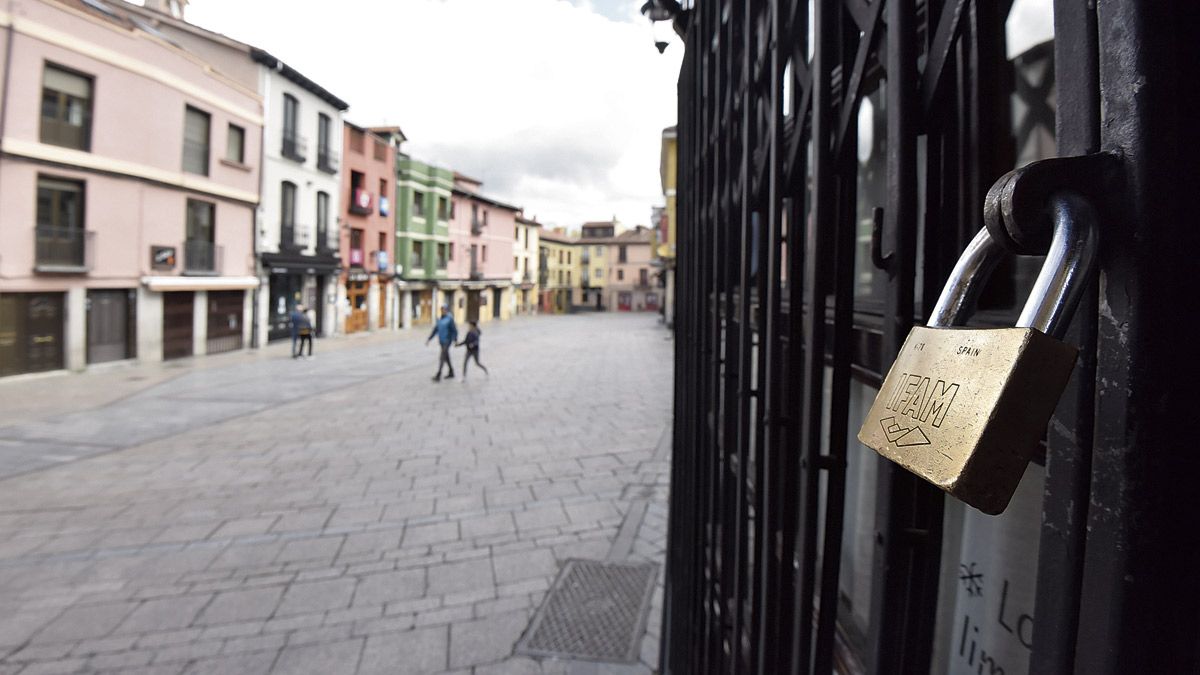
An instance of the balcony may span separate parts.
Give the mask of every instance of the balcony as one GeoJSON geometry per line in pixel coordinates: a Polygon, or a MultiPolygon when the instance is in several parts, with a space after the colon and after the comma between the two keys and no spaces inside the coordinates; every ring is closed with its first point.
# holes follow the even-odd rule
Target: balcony
{"type": "Polygon", "coordinates": [[[349,213],[356,215],[366,216],[374,213],[372,206],[372,197],[371,193],[361,188],[355,188],[353,192],[351,201],[348,207],[349,213]]]}
{"type": "Polygon", "coordinates": [[[200,240],[189,240],[184,243],[184,274],[195,275],[217,275],[221,266],[221,260],[224,248],[210,241],[200,240]]]}
{"type": "Polygon", "coordinates": [[[307,142],[303,137],[293,132],[284,131],[283,135],[281,153],[283,157],[302,163],[306,160],[307,142]]]}
{"type": "Polygon", "coordinates": [[[280,251],[298,251],[301,247],[296,238],[296,229],[294,224],[285,223],[281,224],[280,239],[280,251]]]}
{"type": "Polygon", "coordinates": [[[331,245],[329,241],[328,229],[323,227],[318,227],[316,237],[316,249],[318,253],[329,253],[334,252],[338,249],[336,243],[331,245]]]}
{"type": "Polygon", "coordinates": [[[359,248],[351,248],[348,252],[348,261],[351,266],[363,266],[365,258],[363,249],[359,248]]]}
{"type": "Polygon", "coordinates": [[[95,233],[85,231],[80,228],[45,226],[37,226],[35,230],[36,239],[35,256],[35,271],[46,273],[84,273],[90,270],[91,266],[90,254],[95,233]]]}
{"type": "Polygon", "coordinates": [[[410,258],[410,262],[408,272],[415,274],[424,272],[424,265],[421,254],[417,253],[413,253],[410,258]]]}
{"type": "Polygon", "coordinates": [[[317,168],[322,171],[331,174],[337,174],[339,163],[339,154],[327,147],[319,148],[317,162],[317,168]]]}
{"type": "Polygon", "coordinates": [[[477,219],[473,219],[471,223],[471,235],[478,235],[482,234],[484,226],[483,221],[477,219]]]}

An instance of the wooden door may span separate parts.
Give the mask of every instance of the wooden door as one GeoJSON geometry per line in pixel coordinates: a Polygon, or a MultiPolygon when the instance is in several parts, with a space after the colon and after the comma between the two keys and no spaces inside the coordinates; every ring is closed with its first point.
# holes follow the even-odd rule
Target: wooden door
{"type": "Polygon", "coordinates": [[[493,314],[493,318],[499,319],[501,315],[502,289],[496,288],[498,289],[493,289],[493,306],[492,310],[493,314]]]}
{"type": "Polygon", "coordinates": [[[347,285],[347,295],[350,305],[350,311],[347,317],[345,329],[347,333],[360,332],[367,329],[368,323],[367,288],[367,281],[350,281],[347,285]]]}
{"type": "Polygon", "coordinates": [[[388,289],[387,284],[380,280],[378,282],[379,300],[378,328],[387,328],[388,289]]]}
{"type": "Polygon", "coordinates": [[[163,292],[163,322],[162,339],[163,359],[171,359],[187,357],[193,355],[193,311],[194,293],[190,291],[163,292]]]}
{"type": "Polygon", "coordinates": [[[89,290],[87,296],[87,362],[92,363],[99,363],[124,359],[132,357],[133,311],[133,291],[120,289],[116,290],[89,290]]]}
{"type": "Polygon", "coordinates": [[[478,321],[480,309],[480,291],[474,290],[467,292],[467,321],[478,321]]]}
{"type": "Polygon", "coordinates": [[[244,291],[209,291],[208,296],[206,348],[209,354],[240,350],[243,345],[243,313],[244,291]]]}

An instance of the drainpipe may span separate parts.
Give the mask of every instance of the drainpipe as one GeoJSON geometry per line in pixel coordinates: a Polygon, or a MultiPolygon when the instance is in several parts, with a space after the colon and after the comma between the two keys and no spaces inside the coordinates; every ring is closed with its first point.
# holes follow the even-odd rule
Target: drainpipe
{"type": "MultiPolygon", "coordinates": [[[[6,118],[12,58],[13,42],[15,35],[13,23],[14,19],[13,8],[14,0],[8,0],[7,9],[9,20],[6,32],[5,63],[3,77],[4,81],[0,96],[0,143],[6,136],[6,118]]],[[[1,159],[4,152],[0,152],[1,159]]]]}
{"type": "Polygon", "coordinates": [[[266,319],[260,315],[260,297],[263,292],[262,283],[264,269],[261,259],[260,245],[262,209],[262,198],[265,188],[266,159],[265,152],[270,105],[270,79],[265,72],[265,66],[259,64],[258,73],[261,78],[263,123],[260,132],[259,175],[259,202],[255,207],[253,217],[253,244],[252,249],[255,273],[261,282],[252,292],[252,332],[251,343],[253,348],[261,348],[259,322],[266,319]]]}

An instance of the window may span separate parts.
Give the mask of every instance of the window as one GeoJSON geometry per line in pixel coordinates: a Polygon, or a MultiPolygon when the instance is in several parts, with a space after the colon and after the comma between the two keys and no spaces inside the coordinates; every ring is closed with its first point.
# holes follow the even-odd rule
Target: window
{"type": "Polygon", "coordinates": [[[354,265],[363,265],[363,241],[364,231],[359,228],[352,228],[350,232],[350,262],[354,265]]]}
{"type": "Polygon", "coordinates": [[[566,275],[566,281],[567,285],[571,285],[571,272],[567,270],[566,275]]]}
{"type": "Polygon", "coordinates": [[[438,197],[438,219],[443,221],[448,220],[448,218],[452,216],[451,211],[452,208],[450,204],[450,200],[444,197],[438,197]]]}
{"type": "Polygon", "coordinates": [[[348,144],[351,151],[358,154],[364,154],[364,133],[361,131],[352,127],[349,130],[349,142],[348,144]]]}
{"type": "Polygon", "coordinates": [[[454,244],[450,242],[448,250],[448,259],[451,261],[455,260],[454,259],[454,244]]]}
{"type": "Polygon", "coordinates": [[[378,246],[377,250],[382,252],[386,252],[387,248],[387,234],[381,231],[378,235],[377,240],[378,246]]]}
{"type": "Polygon", "coordinates": [[[559,250],[558,255],[558,260],[559,264],[563,264],[564,262],[564,252],[563,250],[559,250]]]}
{"type": "Polygon", "coordinates": [[[46,63],[43,75],[40,136],[42,142],[86,151],[90,150],[90,138],[93,82],[91,78],[46,63]]]}
{"type": "Polygon", "coordinates": [[[513,267],[514,271],[518,273],[521,271],[520,258],[514,255],[513,260],[513,267]]]}
{"type": "Polygon", "coordinates": [[[488,222],[488,211],[484,208],[482,211],[482,223],[485,227],[486,226],[488,222]]]}
{"type": "Polygon", "coordinates": [[[283,119],[282,146],[281,155],[299,162],[304,162],[304,141],[298,134],[299,105],[297,99],[289,94],[283,94],[283,119]]]}
{"type": "Polygon", "coordinates": [[[331,118],[323,113],[318,113],[318,169],[322,170],[329,173],[333,173],[337,171],[337,156],[331,149],[331,118]]]}
{"type": "Polygon", "coordinates": [[[624,270],[618,269],[617,272],[617,279],[620,280],[624,280],[624,270]]]}
{"type": "Polygon", "coordinates": [[[225,158],[228,161],[244,165],[245,130],[241,127],[230,123],[228,127],[227,140],[225,158]]]}
{"type": "Polygon", "coordinates": [[[317,231],[317,245],[318,249],[325,249],[329,248],[328,243],[329,208],[329,197],[328,193],[322,192],[317,192],[317,211],[316,215],[317,231]]]}
{"type": "Polygon", "coordinates": [[[514,235],[515,241],[520,242],[521,238],[522,229],[518,227],[514,229],[514,235]]]}
{"type": "Polygon", "coordinates": [[[450,204],[449,209],[450,213],[449,214],[452,220],[455,216],[456,209],[455,204],[452,200],[448,203],[450,204]]]}
{"type": "Polygon", "coordinates": [[[215,227],[214,218],[215,204],[198,200],[187,199],[187,216],[186,235],[189,242],[195,241],[211,243],[215,241],[215,227]]]}
{"type": "Polygon", "coordinates": [[[649,284],[648,277],[648,270],[642,267],[639,271],[639,285],[645,286],[649,284]]]}
{"type": "Polygon", "coordinates": [[[594,278],[599,280],[603,278],[602,270],[600,268],[596,268],[594,271],[594,278]]]}
{"type": "Polygon", "coordinates": [[[594,252],[596,256],[602,256],[604,253],[604,248],[601,246],[595,246],[594,248],[594,252]]]}
{"type": "Polygon", "coordinates": [[[387,144],[377,141],[374,144],[374,159],[378,161],[386,161],[387,157],[387,144]]]}
{"type": "Polygon", "coordinates": [[[424,218],[424,209],[425,193],[418,191],[414,191],[413,196],[413,216],[424,218]]]}
{"type": "Polygon", "coordinates": [[[386,179],[381,178],[379,181],[379,195],[381,199],[388,197],[388,184],[386,179]]]}
{"type": "Polygon", "coordinates": [[[572,260],[572,253],[573,252],[569,251],[566,254],[566,258],[567,264],[571,264],[572,260]]]}
{"type": "Polygon", "coordinates": [[[437,243],[437,257],[438,269],[444,270],[447,266],[447,244],[443,243],[437,243]]]}
{"type": "Polygon", "coordinates": [[[417,241],[412,242],[412,254],[410,267],[414,270],[420,270],[424,268],[423,257],[423,242],[417,241]]]}
{"type": "Polygon", "coordinates": [[[205,176],[209,175],[209,146],[210,118],[209,114],[190,106],[185,107],[185,117],[183,155],[183,171],[205,176]]]}
{"type": "Polygon", "coordinates": [[[627,262],[627,251],[625,245],[620,245],[618,248],[618,262],[623,263],[627,262]]]}
{"type": "Polygon", "coordinates": [[[482,245],[481,250],[481,261],[486,263],[487,257],[487,245],[482,245]]]}
{"type": "Polygon", "coordinates": [[[295,241],[296,184],[284,180],[281,184],[280,220],[281,234],[281,245],[293,245],[295,241]]]}
{"type": "Polygon", "coordinates": [[[84,266],[84,186],[82,182],[39,176],[37,181],[36,216],[36,264],[43,265],[84,266]]]}
{"type": "Polygon", "coordinates": [[[184,272],[210,273],[216,271],[215,220],[215,204],[198,200],[188,199],[186,207],[186,240],[184,248],[184,272]]]}

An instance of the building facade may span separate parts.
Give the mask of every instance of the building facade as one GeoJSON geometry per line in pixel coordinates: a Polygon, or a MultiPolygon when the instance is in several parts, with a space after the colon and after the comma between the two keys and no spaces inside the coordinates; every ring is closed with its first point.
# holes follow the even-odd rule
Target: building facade
{"type": "Polygon", "coordinates": [[[401,328],[430,325],[439,313],[437,309],[442,303],[440,284],[448,281],[448,266],[455,253],[450,237],[450,222],[455,175],[452,171],[419,161],[400,153],[395,160],[396,204],[395,227],[396,274],[395,285],[400,298],[401,328]]]}
{"type": "Polygon", "coordinates": [[[672,327],[674,320],[676,253],[676,202],[678,139],[677,127],[673,126],[663,129],[660,158],[660,177],[665,206],[654,222],[657,232],[656,258],[661,262],[663,301],[661,310],[666,324],[672,327]]]}
{"type": "Polygon", "coordinates": [[[631,230],[617,234],[607,245],[610,263],[605,292],[608,309],[618,311],[658,311],[661,303],[661,290],[656,283],[653,253],[654,232],[640,225],[631,230]]]}
{"type": "Polygon", "coordinates": [[[122,2],[123,9],[136,15],[143,23],[207,62],[212,68],[260,95],[264,128],[262,142],[253,149],[262,168],[255,232],[260,283],[255,310],[255,345],[290,336],[290,310],[300,301],[316,312],[318,335],[331,335],[338,324],[338,221],[341,180],[338,165],[342,131],[342,115],[349,105],[269,53],[186,22],[172,14],[122,2]]]}
{"type": "Polygon", "coordinates": [[[127,12],[98,4],[21,0],[8,5],[3,48],[3,126],[0,130],[0,185],[0,375],[60,369],[133,358],[148,361],[241,349],[250,342],[251,291],[257,284],[253,265],[254,217],[258,194],[262,102],[255,90],[213,71],[192,55],[156,37],[127,12]],[[154,143],[130,142],[137,138],[154,138],[154,143]]]}
{"type": "Polygon", "coordinates": [[[575,238],[568,235],[560,229],[542,231],[539,240],[540,274],[539,278],[540,294],[540,312],[550,314],[563,314],[571,311],[580,283],[580,259],[575,238]]]}
{"type": "Polygon", "coordinates": [[[448,261],[448,278],[441,283],[446,301],[452,306],[455,319],[460,322],[475,320],[481,322],[509,318],[513,270],[512,246],[515,239],[517,208],[483,195],[480,181],[455,173],[450,224],[450,247],[454,252],[448,261]]]}
{"type": "Polygon", "coordinates": [[[394,327],[396,314],[396,291],[392,285],[395,242],[394,186],[396,154],[404,137],[399,128],[371,130],[347,123],[344,127],[342,198],[345,205],[341,219],[344,224],[340,229],[342,274],[339,296],[341,303],[342,330],[348,333],[394,327]]]}
{"type": "Polygon", "coordinates": [[[251,47],[250,56],[258,65],[258,85],[266,112],[262,162],[263,176],[258,228],[258,246],[262,287],[259,294],[259,343],[290,337],[290,311],[299,303],[314,310],[318,335],[332,335],[340,324],[345,305],[339,310],[339,242],[342,184],[339,154],[343,136],[343,113],[349,105],[269,53],[251,47]]]}
{"type": "Polygon", "coordinates": [[[540,260],[539,251],[539,237],[542,227],[535,219],[527,218],[519,212],[515,218],[515,232],[513,246],[513,262],[512,291],[510,301],[510,314],[531,314],[536,313],[539,303],[538,289],[540,260]]]}
{"type": "Polygon", "coordinates": [[[610,309],[611,305],[607,302],[605,290],[608,285],[609,265],[609,251],[608,244],[619,230],[620,223],[615,218],[611,221],[588,222],[583,224],[578,242],[580,261],[580,289],[574,303],[579,307],[603,311],[610,309]]]}

